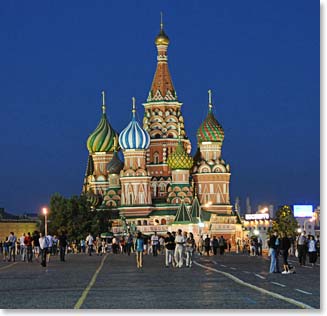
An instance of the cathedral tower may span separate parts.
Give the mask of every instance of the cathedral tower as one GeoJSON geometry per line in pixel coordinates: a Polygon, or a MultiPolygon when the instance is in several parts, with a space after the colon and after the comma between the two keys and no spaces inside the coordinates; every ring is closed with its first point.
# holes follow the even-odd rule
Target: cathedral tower
{"type": "Polygon", "coordinates": [[[229,215],[232,213],[232,205],[230,205],[229,185],[230,181],[230,168],[221,157],[221,153],[224,137],[224,133],[223,129],[214,116],[212,108],[211,91],[209,89],[209,108],[208,115],[199,128],[197,133],[198,147],[198,151],[195,158],[195,164],[193,170],[193,178],[202,208],[211,212],[229,215]]]}
{"type": "Polygon", "coordinates": [[[171,180],[171,170],[167,163],[167,158],[177,147],[179,142],[178,137],[178,124],[180,124],[181,132],[180,142],[189,154],[191,150],[191,144],[185,133],[184,124],[184,120],[181,111],[181,107],[182,103],[179,102],[177,96],[170,74],[168,66],[168,57],[167,52],[170,41],[163,28],[162,18],[161,21],[160,31],[154,42],[158,50],[157,61],[157,67],[148,97],[147,102],[143,104],[145,108],[143,123],[144,129],[149,133],[151,140],[149,148],[147,151],[147,159],[146,161],[148,170],[151,177],[151,182],[152,198],[165,201],[167,197],[167,187],[171,180]]]}
{"type": "Polygon", "coordinates": [[[180,140],[180,126],[179,129],[179,142],[175,151],[169,155],[167,162],[172,171],[172,180],[170,185],[168,189],[168,193],[167,202],[171,204],[179,204],[183,201],[187,204],[191,204],[193,195],[192,191],[192,187],[190,185],[190,170],[193,165],[193,160],[191,156],[186,152],[180,140]]]}
{"type": "Polygon", "coordinates": [[[101,119],[96,129],[90,135],[87,140],[87,146],[89,153],[88,164],[84,182],[83,191],[84,193],[91,191],[96,194],[103,194],[109,183],[108,178],[107,165],[112,158],[114,150],[118,140],[118,135],[111,126],[106,115],[105,94],[102,90],[102,114],[101,119]]]}
{"type": "Polygon", "coordinates": [[[150,143],[150,137],[147,131],[141,128],[135,117],[136,110],[135,107],[135,98],[133,98],[132,119],[126,128],[119,134],[119,143],[124,155],[124,169],[120,172],[121,192],[121,201],[120,214],[127,216],[147,216],[151,211],[151,206],[152,202],[151,195],[150,182],[151,178],[148,174],[146,163],[146,151],[149,147],[150,143]]]}

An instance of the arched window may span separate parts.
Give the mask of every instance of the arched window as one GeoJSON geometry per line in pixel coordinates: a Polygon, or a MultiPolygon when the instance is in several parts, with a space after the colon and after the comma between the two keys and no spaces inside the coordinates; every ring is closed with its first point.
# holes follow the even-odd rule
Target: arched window
{"type": "Polygon", "coordinates": [[[159,154],[160,153],[156,152],[153,154],[153,158],[154,164],[159,164],[159,154]]]}
{"type": "Polygon", "coordinates": [[[137,225],[140,226],[141,224],[141,220],[137,220],[137,225]]]}
{"type": "Polygon", "coordinates": [[[161,225],[166,225],[166,219],[162,218],[164,219],[161,219],[161,225]]]}
{"type": "Polygon", "coordinates": [[[144,220],[143,223],[143,225],[147,225],[147,220],[144,220]]]}

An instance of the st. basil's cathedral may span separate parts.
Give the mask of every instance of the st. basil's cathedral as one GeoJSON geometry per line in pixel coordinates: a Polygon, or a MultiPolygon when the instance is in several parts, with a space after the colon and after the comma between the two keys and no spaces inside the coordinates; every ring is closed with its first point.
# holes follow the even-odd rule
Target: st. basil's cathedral
{"type": "Polygon", "coordinates": [[[154,41],[158,52],[156,70],[148,97],[144,105],[143,127],[136,119],[135,99],[132,97],[132,121],[118,134],[110,124],[106,114],[105,95],[102,91],[102,115],[99,124],[87,140],[87,146],[89,153],[87,168],[84,180],[83,190],[96,210],[110,210],[118,215],[111,229],[114,234],[120,234],[129,231],[140,231],[146,234],[156,233],[164,234],[168,231],[175,231],[180,228],[197,236],[204,234],[223,236],[235,245],[235,241],[242,238],[242,226],[238,213],[233,210],[230,201],[229,187],[230,181],[230,166],[222,158],[221,154],[224,137],[224,130],[214,116],[211,94],[209,89],[208,115],[197,130],[197,150],[195,156],[191,157],[191,144],[184,127],[184,120],[181,110],[182,103],[178,99],[169,71],[167,50],[170,42],[161,22],[160,32],[154,41]],[[124,163],[120,159],[118,153],[121,149],[124,157],[124,163]]]}

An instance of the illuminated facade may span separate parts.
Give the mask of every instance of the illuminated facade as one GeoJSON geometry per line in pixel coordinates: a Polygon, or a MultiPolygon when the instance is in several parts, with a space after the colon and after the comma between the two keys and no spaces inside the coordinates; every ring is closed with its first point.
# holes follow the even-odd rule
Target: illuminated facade
{"type": "MultiPolygon", "coordinates": [[[[214,116],[211,94],[209,89],[208,115],[199,128],[197,134],[197,151],[193,159],[190,155],[191,151],[191,143],[187,136],[184,126],[184,120],[181,110],[182,105],[177,96],[168,67],[168,48],[170,40],[165,33],[161,22],[160,32],[155,41],[157,52],[157,66],[147,100],[144,104],[144,115],[142,128],[135,118],[135,100],[133,99],[132,120],[124,130],[118,135],[110,124],[105,112],[105,101],[103,96],[101,121],[95,131],[89,136],[87,143],[89,158],[82,191],[87,194],[94,208],[118,210],[128,228],[146,233],[158,232],[162,233],[182,227],[184,230],[193,231],[196,235],[207,234],[219,236],[223,235],[234,243],[238,239],[242,239],[242,226],[239,216],[232,208],[229,191],[230,177],[230,166],[222,159],[222,148],[224,137],[223,129],[214,116]],[[117,153],[122,150],[124,162],[120,160],[117,153]]],[[[113,233],[121,233],[124,227],[118,219],[113,226],[113,233]]]]}

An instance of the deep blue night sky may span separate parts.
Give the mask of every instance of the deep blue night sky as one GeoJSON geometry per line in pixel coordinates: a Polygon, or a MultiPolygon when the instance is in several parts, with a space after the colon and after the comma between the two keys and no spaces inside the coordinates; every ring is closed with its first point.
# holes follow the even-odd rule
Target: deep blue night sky
{"type": "Polygon", "coordinates": [[[170,71],[182,108],[187,133],[192,142],[193,152],[196,148],[196,131],[207,113],[207,89],[212,88],[215,115],[225,130],[223,157],[231,166],[231,202],[239,195],[244,206],[246,196],[250,196],[252,205],[265,202],[279,204],[308,203],[315,205],[320,204],[320,110],[319,17],[320,5],[318,1],[243,1],[80,1],[4,1],[0,3],[0,118],[0,171],[0,206],[13,213],[28,211],[38,212],[42,205],[47,204],[52,193],[59,192],[66,196],[80,194],[87,161],[86,139],[98,124],[101,114],[101,89],[106,90],[108,117],[113,127],[120,132],[131,119],[131,97],[136,96],[139,120],[143,117],[143,104],[147,97],[156,67],[156,50],[154,39],[159,31],[160,11],[164,12],[164,28],[170,39],[168,54],[170,71]]]}

